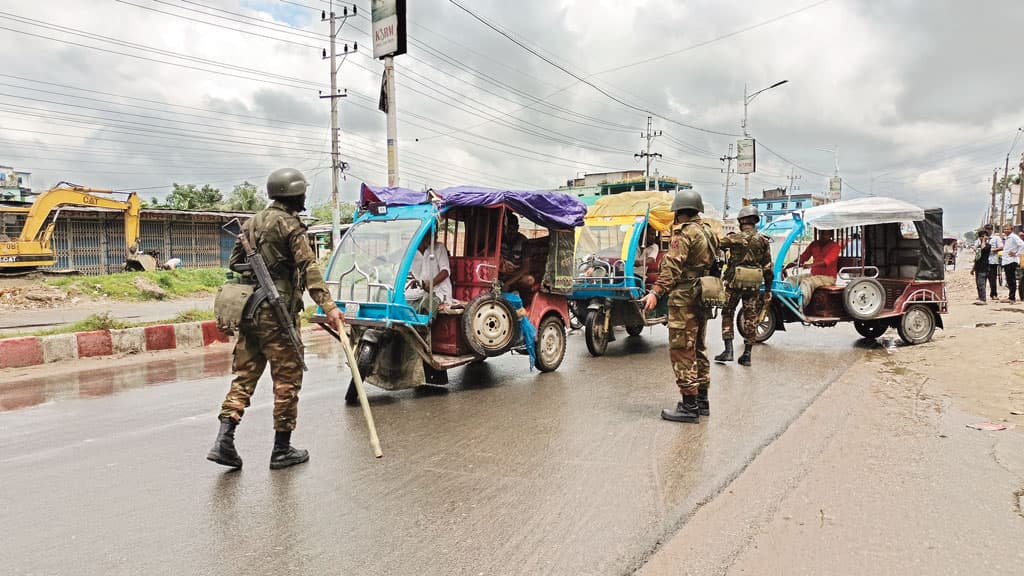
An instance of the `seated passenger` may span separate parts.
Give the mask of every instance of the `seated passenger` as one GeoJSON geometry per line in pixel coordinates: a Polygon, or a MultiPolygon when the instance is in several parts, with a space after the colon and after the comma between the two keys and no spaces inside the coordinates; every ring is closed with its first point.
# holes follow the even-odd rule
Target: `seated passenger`
{"type": "Polygon", "coordinates": [[[660,249],[657,230],[649,226],[646,229],[644,242],[646,246],[642,251],[637,254],[634,263],[634,274],[644,279],[650,270],[654,269],[660,249]]]}
{"type": "Polygon", "coordinates": [[[861,255],[861,238],[859,233],[853,233],[850,239],[845,244],[842,251],[841,256],[846,257],[855,257],[859,258],[861,255]]]}
{"type": "Polygon", "coordinates": [[[535,279],[524,266],[523,252],[526,238],[519,230],[519,219],[513,212],[506,212],[506,216],[501,248],[501,259],[499,275],[499,280],[502,284],[503,293],[530,289],[535,284],[535,279]]]}
{"type": "Polygon", "coordinates": [[[798,259],[797,264],[803,266],[810,264],[810,273],[801,274],[797,279],[804,294],[804,304],[809,303],[811,294],[819,287],[835,285],[838,269],[838,260],[842,246],[833,240],[834,235],[832,230],[819,230],[815,241],[811,242],[798,259]]]}
{"type": "Polygon", "coordinates": [[[420,314],[426,314],[432,310],[436,311],[439,307],[448,303],[452,297],[452,284],[450,278],[451,271],[448,251],[442,242],[435,242],[431,246],[431,238],[429,233],[424,236],[419,245],[410,270],[410,280],[407,284],[405,292],[406,302],[420,314]]]}

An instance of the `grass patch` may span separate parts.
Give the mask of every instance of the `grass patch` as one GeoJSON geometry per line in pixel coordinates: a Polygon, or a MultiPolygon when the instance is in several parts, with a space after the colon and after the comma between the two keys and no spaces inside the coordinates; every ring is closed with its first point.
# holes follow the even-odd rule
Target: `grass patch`
{"type": "Polygon", "coordinates": [[[174,324],[179,323],[197,322],[215,320],[215,316],[212,309],[192,309],[190,310],[182,311],[169,321],[165,321],[157,322],[157,324],[170,323],[174,324]]]}
{"type": "Polygon", "coordinates": [[[92,315],[82,320],[69,324],[57,327],[32,331],[4,333],[0,333],[0,338],[32,336],[46,336],[79,332],[85,332],[101,330],[112,330],[132,328],[156,325],[184,323],[206,321],[215,319],[213,311],[205,309],[191,309],[179,313],[169,320],[160,320],[144,322],[128,322],[115,318],[106,312],[92,315]]]}
{"type": "Polygon", "coordinates": [[[46,280],[46,284],[62,289],[70,295],[81,295],[93,297],[106,297],[119,300],[138,301],[159,299],[152,294],[144,292],[136,286],[136,279],[143,278],[162,288],[166,293],[168,298],[180,297],[203,293],[213,293],[224,283],[227,270],[222,268],[202,269],[161,270],[144,272],[126,272],[97,276],[71,276],[46,280]]]}

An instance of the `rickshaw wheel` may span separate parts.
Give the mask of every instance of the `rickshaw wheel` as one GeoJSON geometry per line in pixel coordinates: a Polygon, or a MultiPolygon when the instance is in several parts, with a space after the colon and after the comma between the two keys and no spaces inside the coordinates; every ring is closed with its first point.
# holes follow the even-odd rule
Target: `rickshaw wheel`
{"type": "Polygon", "coordinates": [[[646,326],[642,325],[628,325],[625,327],[626,331],[629,336],[637,336],[641,335],[645,327],[646,326]]]}
{"type": "Polygon", "coordinates": [[[608,335],[605,329],[605,315],[607,311],[603,309],[593,309],[587,311],[585,323],[585,337],[586,345],[590,354],[594,356],[600,356],[604,354],[606,350],[608,342],[608,335]]]}
{"type": "MultiPolygon", "coordinates": [[[[376,344],[369,342],[360,343],[356,353],[357,366],[360,374],[364,380],[371,373],[373,366],[373,361],[376,354],[376,344]]],[[[354,379],[351,379],[345,396],[345,402],[349,405],[358,405],[358,395],[355,384],[354,379]]]]}
{"type": "Polygon", "coordinates": [[[873,278],[863,277],[855,279],[848,284],[843,292],[843,302],[847,312],[856,320],[870,320],[876,317],[882,310],[885,304],[886,294],[880,282],[873,278]]]}
{"type": "Polygon", "coordinates": [[[564,326],[557,316],[549,316],[542,320],[538,330],[537,343],[537,355],[536,366],[542,372],[552,372],[559,367],[564,357],[566,348],[566,335],[564,326]]]}
{"type": "MultiPolygon", "coordinates": [[[[761,306],[767,306],[764,318],[756,326],[755,333],[752,339],[755,343],[762,343],[770,339],[776,330],[776,325],[777,318],[775,309],[771,302],[762,302],[761,306]]],[[[742,337],[747,338],[748,336],[744,328],[744,323],[741,321],[736,323],[737,329],[742,337]]]]}
{"type": "Polygon", "coordinates": [[[880,337],[887,331],[889,324],[883,321],[864,321],[858,320],[854,322],[854,328],[862,337],[871,339],[880,337]]]}
{"type": "Polygon", "coordinates": [[[906,308],[897,327],[900,338],[909,345],[915,345],[930,341],[934,333],[936,322],[933,310],[924,304],[915,304],[906,308]]]}
{"type": "Polygon", "coordinates": [[[508,351],[514,344],[518,336],[518,319],[515,312],[507,301],[490,293],[486,293],[477,297],[468,304],[462,317],[464,334],[469,345],[477,354],[490,357],[498,356],[508,351]]]}

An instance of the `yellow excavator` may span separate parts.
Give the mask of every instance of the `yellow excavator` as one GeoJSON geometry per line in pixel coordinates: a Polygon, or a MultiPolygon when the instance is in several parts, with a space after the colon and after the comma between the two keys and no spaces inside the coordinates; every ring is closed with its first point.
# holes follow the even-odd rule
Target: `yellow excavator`
{"type": "Polygon", "coordinates": [[[3,213],[27,213],[27,218],[17,239],[0,238],[0,274],[27,271],[40,267],[53,266],[57,261],[52,245],[53,232],[60,208],[67,206],[81,206],[113,209],[124,212],[126,251],[125,270],[153,269],[157,266],[153,256],[140,254],[139,243],[140,219],[140,200],[135,192],[128,193],[126,201],[116,200],[108,196],[113,190],[97,189],[61,182],[51,189],[41,194],[29,208],[4,208],[3,213]],[[58,210],[52,219],[48,217],[54,210],[58,210]]]}

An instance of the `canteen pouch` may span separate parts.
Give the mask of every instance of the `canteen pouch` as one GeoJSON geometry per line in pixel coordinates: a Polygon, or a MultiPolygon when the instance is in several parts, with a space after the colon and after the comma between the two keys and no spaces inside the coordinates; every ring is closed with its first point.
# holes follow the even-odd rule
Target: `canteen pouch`
{"type": "Polygon", "coordinates": [[[214,302],[214,312],[218,329],[230,335],[239,329],[242,323],[245,309],[253,294],[255,286],[251,284],[243,284],[235,282],[227,282],[219,289],[214,302]]]}
{"type": "Polygon", "coordinates": [[[763,270],[747,266],[737,266],[734,271],[734,277],[730,284],[729,288],[742,292],[750,292],[757,291],[761,286],[763,279],[763,270]]]}

